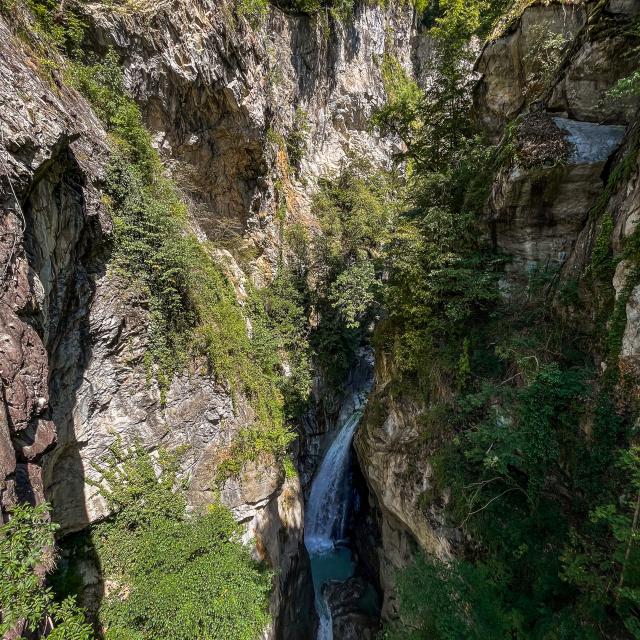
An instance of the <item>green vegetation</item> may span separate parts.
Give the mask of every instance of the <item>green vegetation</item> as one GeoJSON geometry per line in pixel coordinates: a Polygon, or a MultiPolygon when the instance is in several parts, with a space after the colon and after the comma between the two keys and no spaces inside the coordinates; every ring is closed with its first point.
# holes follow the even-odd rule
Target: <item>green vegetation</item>
{"type": "Polygon", "coordinates": [[[442,6],[447,11],[435,20],[432,33],[439,46],[434,54],[431,71],[436,85],[427,95],[407,78],[397,61],[387,56],[382,67],[389,102],[374,116],[374,124],[385,132],[393,131],[406,143],[407,180],[403,213],[394,221],[394,232],[386,246],[390,276],[385,297],[388,317],[380,324],[376,338],[378,346],[393,353],[398,367],[398,382],[406,375],[415,377],[424,392],[436,381],[436,363],[443,358],[457,362],[460,355],[454,352],[463,345],[469,321],[477,322],[496,300],[497,267],[502,263],[482,242],[475,215],[484,202],[475,196],[484,192],[481,184],[487,167],[491,165],[491,147],[474,136],[470,121],[470,84],[463,70],[470,60],[466,44],[472,33],[480,27],[479,3],[450,2],[442,6]]]}
{"type": "Polygon", "coordinates": [[[312,275],[314,283],[310,302],[319,319],[310,337],[310,341],[319,365],[329,380],[338,383],[343,379],[353,361],[354,353],[368,332],[370,324],[380,312],[381,276],[384,262],[383,247],[388,240],[396,205],[393,196],[394,186],[400,186],[395,175],[381,171],[373,172],[369,164],[355,159],[338,177],[324,180],[313,202],[313,209],[320,221],[323,233],[316,238],[305,261],[317,266],[312,275]]]}
{"type": "MultiPolygon", "coordinates": [[[[150,312],[148,370],[165,394],[173,376],[201,363],[250,402],[256,418],[242,430],[219,471],[222,480],[256,458],[279,464],[290,479],[296,470],[285,452],[293,436],[285,425],[304,408],[310,384],[310,351],[329,381],[342,381],[361,342],[371,337],[392,378],[384,391],[396,402],[408,397],[425,406],[416,455],[430,455],[434,466],[433,484],[420,501],[426,510],[448,486],[447,524],[463,531],[464,549],[450,563],[423,556],[398,576],[400,618],[385,629],[387,638],[574,640],[640,638],[640,556],[637,546],[640,505],[640,454],[637,445],[638,386],[618,363],[629,296],[640,278],[640,233],[629,238],[622,255],[631,265],[617,300],[608,286],[617,263],[611,240],[615,221],[606,211],[606,202],[637,160],[637,141],[619,161],[591,215],[596,233],[587,276],[556,291],[556,273],[550,269],[534,269],[517,310],[499,298],[497,284],[506,258],[493,252],[479,223],[493,171],[518,154],[517,135],[522,122],[513,123],[499,149],[478,137],[470,118],[469,37],[486,35],[508,4],[502,1],[442,0],[420,7],[436,44],[430,71],[435,83],[426,93],[407,77],[398,61],[387,53],[381,63],[388,101],[374,116],[373,125],[385,133],[396,133],[406,144],[402,171],[378,171],[356,158],[339,175],[323,181],[312,205],[323,232],[312,240],[303,227],[286,224],[286,205],[277,212],[291,257],[268,288],[250,291],[242,308],[212,248],[193,237],[177,186],[167,178],[134,102],[126,95],[116,58],[71,66],[69,79],[87,96],[110,132],[113,152],[104,190],[115,222],[113,264],[150,312]],[[598,330],[567,325],[550,301],[578,303],[588,287],[603,296],[598,330]],[[607,366],[604,375],[592,363],[595,344],[607,366]]],[[[91,529],[88,540],[113,587],[99,609],[99,624],[110,640],[181,637],[251,639],[267,623],[266,602],[271,576],[248,558],[230,514],[219,505],[187,517],[183,489],[177,481],[178,459],[160,450],[157,460],[140,450],[124,451],[116,444],[111,462],[102,470],[104,494],[116,515],[91,529]]],[[[1,598],[13,621],[29,612],[32,626],[47,612],[60,622],[54,632],[84,637],[86,624],[71,600],[56,605],[49,592],[38,593],[34,569],[39,560],[20,551],[16,562],[0,536],[0,558],[13,574],[1,598]]],[[[542,28],[534,34],[533,57],[542,64],[530,81],[532,94],[543,91],[566,43],[542,28]]],[[[306,119],[298,110],[288,136],[270,131],[269,140],[286,150],[292,167],[298,168],[305,152],[306,119]]],[[[349,17],[354,3],[299,0],[281,5],[291,11],[349,17]]],[[[30,548],[44,549],[51,531],[43,512],[19,515],[34,532],[23,535],[30,548]]],[[[268,12],[267,0],[238,0],[237,12],[258,24],[268,12]]],[[[72,566],[59,578],[60,596],[72,591],[76,577],[72,566]]],[[[53,30],[58,48],[68,47],[80,37],[53,30]]],[[[615,95],[634,93],[634,74],[613,90],[615,95]]],[[[370,409],[373,420],[385,418],[384,395],[370,409]]],[[[45,28],[53,5],[33,8],[45,28]]]]}
{"type": "MultiPolygon", "coordinates": [[[[148,346],[146,362],[150,378],[157,380],[163,402],[174,375],[204,363],[221,382],[230,384],[235,396],[247,396],[255,418],[246,426],[234,451],[239,463],[266,453],[280,462],[293,436],[286,423],[304,403],[310,382],[308,346],[304,329],[303,311],[287,270],[283,265],[274,283],[265,292],[252,291],[250,303],[243,309],[223,268],[216,263],[214,247],[199,241],[191,231],[188,214],[177,185],[168,176],[143,124],[139,108],[125,91],[121,68],[113,51],[101,60],[87,59],[80,48],[84,26],[69,7],[58,17],[59,5],[54,2],[33,0],[31,6],[38,28],[50,48],[66,53],[75,61],[66,64],[65,79],[85,95],[110,134],[112,155],[104,188],[105,200],[115,222],[111,265],[127,284],[131,294],[149,311],[148,346]]],[[[298,163],[301,159],[305,126],[304,112],[297,112],[291,137],[286,143],[298,163]]]]}
{"type": "MultiPolygon", "coordinates": [[[[640,69],[637,69],[630,74],[620,79],[607,95],[615,99],[631,97],[640,95],[640,69]]],[[[637,38],[636,42],[640,41],[640,20],[636,20],[627,35],[632,35],[637,38]]],[[[637,59],[640,54],[640,44],[636,44],[626,55],[630,58],[634,57],[637,59]]]]}
{"type": "Polygon", "coordinates": [[[305,111],[298,107],[295,112],[291,130],[286,138],[286,147],[290,164],[297,172],[299,169],[306,150],[307,140],[307,136],[309,128],[307,120],[307,115],[305,111]]]}
{"type": "Polygon", "coordinates": [[[0,527],[0,633],[3,637],[23,620],[27,631],[34,632],[43,620],[48,619],[54,628],[48,637],[57,640],[92,640],[91,627],[85,622],[83,613],[76,606],[71,597],[60,603],[55,601],[51,590],[43,584],[44,575],[54,567],[54,532],[58,527],[50,521],[48,504],[42,504],[35,507],[23,503],[12,508],[9,521],[0,527]]]}
{"type": "MultiPolygon", "coordinates": [[[[635,383],[617,365],[628,297],[639,276],[634,266],[599,336],[567,326],[551,305],[557,282],[553,270],[534,270],[517,309],[497,298],[497,278],[505,258],[492,252],[478,226],[492,172],[516,152],[513,137],[517,122],[501,147],[494,149],[476,137],[469,117],[470,91],[463,70],[469,62],[465,45],[470,34],[485,29],[478,2],[446,2],[433,18],[435,86],[424,94],[389,55],[382,63],[389,102],[374,117],[376,127],[399,134],[407,146],[406,173],[389,226],[377,225],[382,250],[377,269],[390,272],[377,298],[382,318],[373,337],[379,353],[383,351],[391,382],[384,390],[396,402],[404,395],[425,403],[423,440],[416,444],[416,455],[430,455],[434,468],[433,487],[423,496],[425,508],[448,486],[452,491],[446,510],[450,526],[459,527],[470,544],[447,564],[431,557],[420,558],[398,577],[401,619],[386,626],[387,638],[444,640],[516,638],[542,640],[639,637],[640,564],[637,546],[638,456],[634,443],[637,396],[635,383]],[[592,350],[600,342],[608,366],[604,376],[594,369],[592,350]]],[[[590,267],[574,297],[593,279],[609,283],[616,265],[611,246],[612,219],[604,215],[604,203],[597,203],[599,223],[590,267]]],[[[609,197],[638,155],[633,143],[612,172],[603,200],[609,197]]],[[[563,44],[542,35],[539,46],[551,69],[563,44]]],[[[635,240],[629,239],[622,256],[635,256],[635,240]]],[[[386,398],[378,397],[376,415],[386,398]]],[[[541,86],[547,82],[543,74],[536,81],[541,86]]]]}
{"type": "Polygon", "coordinates": [[[498,639],[507,638],[508,619],[495,604],[497,594],[496,581],[499,577],[492,574],[492,567],[477,567],[463,561],[452,566],[435,559],[421,558],[400,577],[398,590],[402,603],[403,625],[386,632],[384,640],[413,640],[447,638],[459,640],[498,639]]]}
{"type": "Polygon", "coordinates": [[[235,8],[238,16],[246,18],[252,25],[257,27],[264,21],[268,14],[269,8],[269,4],[268,0],[235,0],[235,8]]]}
{"type": "MultiPolygon", "coordinates": [[[[105,466],[101,468],[101,491],[114,514],[112,518],[91,528],[84,536],[83,546],[90,546],[104,577],[111,584],[98,613],[98,625],[106,640],[174,638],[200,638],[204,640],[254,640],[269,621],[267,608],[272,576],[250,558],[250,549],[241,543],[242,527],[235,522],[230,512],[219,504],[213,504],[202,511],[187,515],[184,488],[178,481],[179,457],[162,449],[153,458],[139,447],[126,450],[117,441],[105,466]]],[[[56,583],[61,591],[69,584],[73,587],[74,556],[57,578],[56,583]]]]}
{"type": "Polygon", "coordinates": [[[84,37],[85,23],[72,11],[65,12],[64,21],[60,19],[60,3],[56,0],[27,0],[27,6],[31,11],[35,18],[36,29],[39,35],[61,49],[75,54],[79,49],[84,37]]]}
{"type": "Polygon", "coordinates": [[[556,71],[567,43],[565,33],[555,33],[549,29],[548,25],[542,24],[532,25],[528,33],[529,43],[528,52],[523,58],[523,64],[532,71],[527,78],[526,96],[528,100],[535,99],[550,83],[556,71]]]}
{"type": "Polygon", "coordinates": [[[639,70],[619,80],[615,87],[611,90],[610,95],[616,98],[640,95],[640,70],[639,70]]]}

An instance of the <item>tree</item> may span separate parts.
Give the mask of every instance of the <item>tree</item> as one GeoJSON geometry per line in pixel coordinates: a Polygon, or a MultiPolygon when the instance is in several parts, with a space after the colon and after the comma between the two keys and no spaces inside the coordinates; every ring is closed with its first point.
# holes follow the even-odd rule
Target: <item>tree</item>
{"type": "Polygon", "coordinates": [[[563,555],[563,577],[567,582],[580,588],[584,594],[583,600],[590,603],[591,608],[597,607],[602,613],[608,607],[614,608],[634,638],[640,638],[640,549],[638,543],[640,539],[639,527],[640,523],[640,446],[632,446],[620,454],[617,466],[623,473],[627,483],[624,492],[617,501],[600,505],[591,511],[590,518],[592,528],[581,534],[574,530],[571,543],[563,555]]]}
{"type": "Polygon", "coordinates": [[[421,556],[399,576],[398,589],[400,600],[400,620],[392,625],[386,636],[389,640],[507,640],[513,637],[507,613],[503,610],[494,568],[479,565],[475,566],[463,561],[452,561],[448,563],[437,559],[421,556]]]}
{"type": "Polygon", "coordinates": [[[159,638],[197,638],[201,640],[254,640],[270,621],[267,608],[272,575],[252,559],[249,550],[242,543],[242,529],[234,520],[228,509],[216,502],[200,512],[187,515],[184,488],[178,479],[179,457],[161,448],[156,459],[138,446],[127,449],[116,443],[106,464],[101,469],[101,490],[115,514],[111,519],[94,527],[91,536],[104,573],[112,586],[99,611],[99,619],[109,640],[155,640],[159,638]]]}

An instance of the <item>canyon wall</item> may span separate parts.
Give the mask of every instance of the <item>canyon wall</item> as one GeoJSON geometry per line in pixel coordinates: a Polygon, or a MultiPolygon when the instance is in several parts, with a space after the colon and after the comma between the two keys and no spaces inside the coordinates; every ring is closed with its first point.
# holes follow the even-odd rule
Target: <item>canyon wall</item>
{"type": "MultiPolygon", "coordinates": [[[[150,311],[142,296],[111,264],[112,221],[102,198],[110,149],[107,132],[85,99],[65,82],[60,59],[46,66],[16,27],[25,16],[0,17],[0,377],[0,504],[4,510],[19,500],[50,501],[62,534],[75,532],[108,515],[108,507],[94,484],[113,443],[187,450],[182,465],[191,509],[210,503],[219,494],[254,543],[255,554],[278,571],[271,603],[274,622],[268,636],[299,637],[312,626],[287,605],[295,593],[298,607],[312,609],[303,546],[303,493],[342,400],[317,378],[314,391],[319,409],[303,426],[303,478],[289,477],[268,458],[249,463],[221,484],[216,473],[241,429],[254,418],[250,401],[196,362],[172,380],[165,396],[145,365],[150,311]]],[[[429,86],[423,63],[430,54],[430,41],[420,35],[410,3],[384,7],[359,3],[351,20],[340,22],[321,12],[313,16],[288,14],[272,6],[259,25],[237,15],[230,1],[177,0],[145,8],[83,4],[87,49],[100,59],[113,49],[123,68],[126,87],[138,105],[163,161],[188,204],[191,229],[213,251],[243,305],[250,286],[270,283],[280,261],[284,225],[298,223],[312,235],[320,231],[310,203],[320,178],[335,175],[352,157],[365,155],[375,166],[390,167],[393,154],[404,149],[397,138],[380,136],[369,125],[370,116],[386,99],[381,67],[385,55],[395,56],[409,74],[429,86]]],[[[614,252],[635,231],[640,213],[637,100],[609,98],[607,91],[636,67],[634,24],[640,8],[633,0],[599,2],[535,2],[493,35],[476,61],[475,120],[482,132],[506,151],[491,178],[485,205],[484,228],[495,248],[511,257],[499,282],[502,299],[516,309],[533,272],[552,269],[560,283],[571,284],[587,271],[604,215],[612,219],[614,252]]],[[[383,616],[395,616],[395,574],[421,550],[450,559],[464,545],[463,533],[444,518],[450,490],[435,483],[432,461],[443,442],[423,435],[424,402],[395,388],[394,364],[381,353],[375,363],[375,383],[355,445],[381,534],[375,554],[365,553],[376,565],[384,595],[383,616]]],[[[640,286],[629,281],[631,266],[622,260],[610,285],[625,298],[626,325],[619,365],[635,369],[640,365],[640,286]]],[[[595,323],[595,304],[588,290],[579,288],[573,307],[558,309],[583,327],[595,323]]],[[[602,355],[594,345],[593,361],[605,368],[602,355]]],[[[86,569],[85,586],[100,578],[86,569]]]]}
{"type": "MultiPolygon", "coordinates": [[[[20,39],[18,23],[31,20],[26,14],[13,21],[0,16],[0,189],[2,210],[0,248],[1,325],[0,494],[3,510],[19,499],[50,502],[61,534],[77,531],[108,515],[108,507],[94,483],[114,441],[129,446],[139,442],[146,450],[186,448],[182,471],[187,480],[190,507],[208,504],[218,493],[255,542],[255,553],[278,571],[272,601],[274,628],[285,625],[291,638],[311,621],[298,619],[283,603],[295,592],[299,607],[310,606],[309,584],[304,585],[303,508],[300,482],[266,460],[249,464],[219,487],[215,473],[239,430],[253,418],[250,403],[196,361],[185,374],[174,377],[165,397],[145,366],[150,312],[139,293],[110,265],[112,222],[101,197],[110,150],[105,130],[85,99],[66,84],[61,71],[45,69],[29,44],[20,39]]],[[[290,16],[272,7],[260,27],[234,16],[230,3],[191,0],[160,4],[142,11],[91,3],[83,7],[88,28],[85,44],[99,57],[114,49],[123,66],[127,88],[140,106],[154,143],[188,202],[192,227],[203,242],[210,240],[242,303],[248,281],[261,286],[272,279],[281,249],[281,224],[276,213],[284,200],[288,222],[299,221],[313,232],[315,225],[309,204],[319,177],[334,174],[353,153],[386,167],[399,142],[373,134],[367,124],[372,111],[386,100],[380,67],[384,53],[394,53],[410,70],[413,33],[413,8],[359,7],[349,24],[307,16],[290,16]],[[297,125],[301,130],[303,150],[299,167],[292,168],[282,141],[297,125]],[[251,256],[240,265],[228,249],[230,238],[237,253],[251,256]]],[[[86,589],[96,588],[97,573],[87,568],[83,577],[86,589]]]]}
{"type": "MultiPolygon", "coordinates": [[[[510,256],[499,283],[502,299],[514,310],[527,296],[527,281],[537,272],[555,273],[554,290],[561,291],[587,272],[602,216],[612,216],[614,229],[612,239],[614,251],[620,253],[622,240],[631,234],[640,220],[637,114],[638,98],[613,98],[606,93],[637,66],[637,37],[631,28],[640,12],[637,2],[535,2],[509,24],[505,24],[484,47],[475,66],[474,117],[481,131],[503,148],[501,163],[493,173],[486,205],[484,227],[496,250],[510,256]],[[561,54],[544,66],[544,48],[561,41],[561,54]]],[[[392,384],[397,374],[388,358],[378,356],[374,389],[355,445],[362,469],[372,491],[381,523],[382,540],[377,553],[384,596],[383,617],[396,616],[395,577],[399,568],[407,566],[420,550],[446,560],[461,551],[466,541],[461,529],[452,526],[443,513],[451,495],[445,479],[436,479],[433,461],[448,436],[425,436],[424,417],[429,408],[422,399],[404,393],[392,384]]],[[[637,368],[637,285],[626,303],[626,326],[619,366],[637,368]]],[[[597,304],[584,285],[570,308],[563,311],[577,327],[594,326],[597,304]]],[[[628,261],[621,261],[611,285],[620,296],[629,268],[628,261]]],[[[606,366],[595,342],[592,355],[598,369],[606,366]]]]}

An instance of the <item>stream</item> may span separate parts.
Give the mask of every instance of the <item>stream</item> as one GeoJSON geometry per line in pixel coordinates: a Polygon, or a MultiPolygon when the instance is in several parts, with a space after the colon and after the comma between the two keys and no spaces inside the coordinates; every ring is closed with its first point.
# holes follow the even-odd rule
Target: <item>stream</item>
{"type": "Polygon", "coordinates": [[[366,401],[371,385],[371,377],[366,375],[354,385],[355,389],[345,403],[338,419],[334,438],[327,450],[314,476],[305,514],[305,544],[310,557],[316,610],[319,618],[317,640],[333,640],[332,613],[323,592],[323,586],[332,581],[343,582],[352,577],[356,568],[346,534],[352,499],[351,475],[352,441],[363,414],[366,401]]]}

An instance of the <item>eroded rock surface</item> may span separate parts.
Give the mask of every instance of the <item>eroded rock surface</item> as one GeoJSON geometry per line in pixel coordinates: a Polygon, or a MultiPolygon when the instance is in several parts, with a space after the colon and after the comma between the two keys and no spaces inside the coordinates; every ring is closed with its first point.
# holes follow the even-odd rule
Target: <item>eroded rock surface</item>
{"type": "Polygon", "coordinates": [[[584,2],[535,3],[524,11],[521,17],[506,29],[505,33],[487,44],[476,64],[476,70],[481,76],[475,90],[475,115],[480,126],[496,140],[500,138],[507,123],[517,115],[536,97],[536,93],[544,86],[549,69],[540,67],[540,53],[547,42],[572,41],[584,26],[587,18],[587,8],[584,2]]]}
{"type": "MultiPolygon", "coordinates": [[[[172,381],[164,402],[145,365],[148,311],[139,293],[110,268],[109,239],[112,223],[102,203],[101,185],[110,154],[104,129],[84,99],[64,84],[61,74],[43,69],[0,17],[0,190],[2,213],[0,220],[0,377],[3,385],[0,412],[0,499],[4,510],[20,497],[50,501],[62,534],[79,530],[109,513],[94,484],[110,447],[119,440],[125,448],[139,442],[146,450],[187,446],[182,471],[189,480],[189,508],[200,508],[220,494],[255,543],[255,553],[278,572],[271,604],[274,622],[266,637],[274,637],[285,619],[292,639],[305,636],[313,618],[297,619],[286,605],[296,596],[298,610],[311,605],[302,541],[303,523],[302,488],[268,460],[249,465],[219,488],[217,470],[240,428],[253,420],[249,403],[196,364],[172,381]]],[[[410,69],[413,10],[409,4],[396,8],[360,5],[351,25],[343,27],[331,20],[328,36],[318,18],[286,15],[273,7],[260,29],[230,15],[231,4],[208,0],[186,0],[140,12],[114,11],[102,3],[85,5],[89,46],[102,55],[111,46],[121,58],[128,88],[139,103],[156,144],[189,201],[195,234],[222,246],[229,238],[255,256],[242,270],[227,250],[216,250],[242,301],[247,277],[259,285],[268,282],[279,259],[281,230],[275,214],[284,198],[290,215],[313,227],[309,203],[318,177],[338,171],[352,153],[364,153],[377,165],[388,164],[398,141],[379,137],[367,127],[371,112],[385,100],[380,66],[384,52],[393,53],[410,69]],[[304,129],[300,167],[291,167],[284,143],[296,125],[304,129]]],[[[85,570],[88,599],[103,587],[89,562],[85,570]]]]}
{"type": "Polygon", "coordinates": [[[0,479],[0,507],[7,508],[19,497],[35,502],[43,500],[41,461],[43,454],[54,445],[56,437],[49,386],[51,371],[49,355],[64,334],[68,311],[77,299],[86,270],[84,255],[87,246],[109,232],[110,223],[101,207],[98,192],[93,181],[100,175],[101,159],[106,157],[105,135],[99,123],[86,104],[75,92],[63,86],[56,87],[45,75],[39,75],[25,48],[0,19],[0,209],[0,374],[2,393],[0,416],[2,475],[0,479]]]}
{"type": "Polygon", "coordinates": [[[176,179],[194,200],[194,215],[206,236],[215,241],[245,234],[261,253],[250,271],[255,281],[263,282],[277,263],[278,229],[276,214],[281,198],[286,197],[289,217],[303,216],[308,225],[309,198],[318,177],[337,173],[351,155],[364,155],[378,165],[388,165],[399,142],[373,133],[367,123],[374,110],[385,101],[381,64],[384,53],[395,55],[411,70],[413,10],[408,6],[382,8],[376,5],[358,4],[352,22],[345,27],[333,20],[326,25],[319,16],[289,15],[272,8],[262,26],[253,29],[246,20],[230,20],[231,4],[209,0],[190,0],[159,7],[143,16],[104,11],[104,5],[88,5],[97,49],[114,46],[123,59],[127,85],[142,107],[146,119],[164,156],[173,160],[176,179]],[[295,132],[303,132],[304,148],[299,167],[292,167],[273,150],[295,132]]]}

